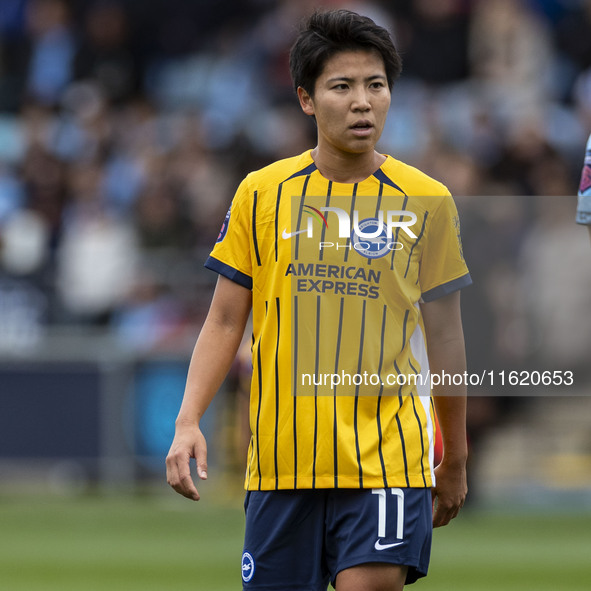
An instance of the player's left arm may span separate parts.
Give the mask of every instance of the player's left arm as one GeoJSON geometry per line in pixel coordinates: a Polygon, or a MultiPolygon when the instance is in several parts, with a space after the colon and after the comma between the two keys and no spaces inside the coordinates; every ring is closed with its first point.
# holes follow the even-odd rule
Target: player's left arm
{"type": "MultiPolygon", "coordinates": [[[[468,455],[466,428],[466,386],[464,382],[460,385],[433,386],[433,399],[441,430],[443,445],[443,456],[441,462],[435,471],[437,485],[432,489],[435,505],[433,520],[434,527],[444,526],[456,516],[464,503],[467,492],[466,464],[468,455]]],[[[421,308],[425,329],[430,370],[432,374],[464,375],[466,368],[465,346],[460,311],[460,292],[457,291],[430,302],[421,304],[421,308]]]]}

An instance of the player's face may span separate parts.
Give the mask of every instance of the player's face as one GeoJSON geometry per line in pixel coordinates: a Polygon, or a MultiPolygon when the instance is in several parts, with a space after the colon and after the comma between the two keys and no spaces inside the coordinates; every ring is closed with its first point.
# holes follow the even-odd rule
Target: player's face
{"type": "Polygon", "coordinates": [[[359,154],[373,151],[383,129],[390,104],[391,97],[383,60],[377,51],[344,51],[336,54],[329,59],[317,80],[313,97],[301,88],[297,89],[302,108],[306,114],[315,116],[318,129],[318,149],[353,154],[359,154]]]}

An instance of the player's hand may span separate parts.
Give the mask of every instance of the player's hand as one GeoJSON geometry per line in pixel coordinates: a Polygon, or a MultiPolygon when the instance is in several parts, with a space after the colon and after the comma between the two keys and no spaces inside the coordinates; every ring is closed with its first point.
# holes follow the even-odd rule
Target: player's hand
{"type": "Polygon", "coordinates": [[[433,527],[440,527],[448,524],[452,519],[456,517],[464,504],[467,493],[467,485],[465,461],[461,461],[453,463],[446,463],[444,459],[435,470],[436,482],[436,486],[432,490],[434,506],[433,519],[433,527]]]}
{"type": "Polygon", "coordinates": [[[190,461],[192,457],[196,460],[198,477],[203,480],[207,479],[207,450],[206,441],[200,429],[195,424],[177,424],[175,435],[174,439],[166,459],[167,479],[168,484],[178,493],[192,500],[198,501],[200,496],[190,473],[190,461]]]}

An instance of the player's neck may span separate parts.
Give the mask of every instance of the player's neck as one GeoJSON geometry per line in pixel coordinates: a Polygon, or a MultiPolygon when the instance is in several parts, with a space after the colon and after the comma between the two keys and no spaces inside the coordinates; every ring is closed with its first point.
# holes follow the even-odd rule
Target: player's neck
{"type": "Polygon", "coordinates": [[[322,150],[318,146],[312,150],[311,154],[317,168],[322,175],[329,180],[340,183],[351,183],[362,182],[376,172],[387,158],[374,150],[370,152],[360,153],[350,153],[322,150]]]}

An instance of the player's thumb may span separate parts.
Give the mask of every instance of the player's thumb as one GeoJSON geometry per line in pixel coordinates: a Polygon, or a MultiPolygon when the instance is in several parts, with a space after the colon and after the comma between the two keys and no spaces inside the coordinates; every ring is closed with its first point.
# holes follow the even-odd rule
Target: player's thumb
{"type": "Polygon", "coordinates": [[[207,472],[208,468],[207,463],[207,447],[205,439],[202,436],[198,441],[195,446],[195,457],[197,469],[197,473],[200,479],[207,479],[207,472]]]}

